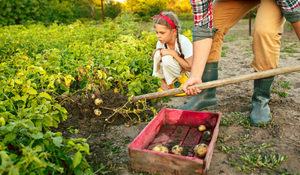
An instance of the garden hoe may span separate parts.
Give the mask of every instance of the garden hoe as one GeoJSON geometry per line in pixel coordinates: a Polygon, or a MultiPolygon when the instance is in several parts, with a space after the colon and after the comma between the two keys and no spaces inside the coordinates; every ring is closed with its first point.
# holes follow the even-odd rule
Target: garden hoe
{"type": "MultiPolygon", "coordinates": [[[[284,74],[293,72],[300,71],[300,65],[295,65],[297,66],[288,66],[288,67],[272,69],[264,71],[257,72],[245,75],[228,78],[212,81],[199,84],[196,84],[189,87],[192,87],[200,89],[205,89],[223,86],[226,85],[233,84],[246,81],[264,78],[281,74],[284,74]]],[[[185,92],[180,88],[177,88],[173,89],[163,91],[147,94],[132,97],[134,103],[140,100],[147,100],[161,97],[170,96],[185,92]]]]}

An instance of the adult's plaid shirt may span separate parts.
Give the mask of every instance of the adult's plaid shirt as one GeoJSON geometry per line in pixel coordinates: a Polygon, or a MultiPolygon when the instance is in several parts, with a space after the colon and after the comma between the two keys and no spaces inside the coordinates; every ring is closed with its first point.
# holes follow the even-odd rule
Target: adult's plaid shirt
{"type": "MultiPolygon", "coordinates": [[[[194,16],[194,20],[195,26],[198,26],[202,28],[213,28],[213,15],[212,2],[209,0],[190,0],[193,10],[194,16]]],[[[299,6],[300,6],[300,0],[276,0],[277,4],[284,10],[286,11],[290,11],[299,6]]]]}

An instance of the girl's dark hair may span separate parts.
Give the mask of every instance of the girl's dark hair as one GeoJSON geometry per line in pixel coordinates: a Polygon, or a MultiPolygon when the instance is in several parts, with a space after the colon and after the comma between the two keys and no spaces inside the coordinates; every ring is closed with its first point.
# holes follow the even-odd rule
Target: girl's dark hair
{"type": "MultiPolygon", "coordinates": [[[[172,12],[163,12],[162,15],[166,16],[173,21],[173,22],[176,26],[177,34],[177,42],[180,52],[180,57],[184,59],[184,54],[182,52],[181,45],[179,39],[179,32],[180,28],[179,21],[176,15],[172,12]]],[[[169,29],[173,29],[169,23],[164,19],[160,17],[156,18],[156,19],[154,23],[154,25],[156,24],[160,24],[165,26],[169,28],[169,29]]],[[[165,47],[167,50],[167,45],[165,42],[165,47]]]]}

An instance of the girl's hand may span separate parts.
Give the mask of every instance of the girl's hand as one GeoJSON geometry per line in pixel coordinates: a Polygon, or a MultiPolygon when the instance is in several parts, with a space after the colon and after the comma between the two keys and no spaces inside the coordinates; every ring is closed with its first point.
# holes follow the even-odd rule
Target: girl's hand
{"type": "Polygon", "coordinates": [[[161,54],[162,56],[171,55],[173,57],[174,57],[179,54],[176,52],[176,51],[168,49],[163,49],[161,50],[161,54]]]}
{"type": "Polygon", "coordinates": [[[182,88],[184,92],[188,95],[192,95],[192,96],[196,95],[202,91],[196,88],[191,88],[187,89],[188,86],[191,86],[195,84],[199,84],[203,82],[202,81],[201,78],[192,78],[190,77],[184,84],[182,88]]]}

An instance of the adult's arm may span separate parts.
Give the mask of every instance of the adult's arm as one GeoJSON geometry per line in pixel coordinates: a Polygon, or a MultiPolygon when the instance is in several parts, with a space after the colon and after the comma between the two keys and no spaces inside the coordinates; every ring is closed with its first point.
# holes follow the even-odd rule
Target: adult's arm
{"type": "Polygon", "coordinates": [[[290,22],[300,42],[300,1],[298,0],[278,0],[277,2],[280,7],[283,14],[287,21],[290,22]]]}
{"type": "Polygon", "coordinates": [[[192,64],[191,75],[188,80],[184,83],[183,88],[187,95],[195,95],[201,92],[201,90],[193,88],[187,89],[187,87],[196,84],[202,83],[202,75],[209,55],[212,43],[212,39],[215,33],[219,29],[213,28],[213,17],[212,2],[208,0],[191,0],[191,4],[193,9],[194,21],[195,25],[192,30],[193,34],[193,57],[192,64]]]}

